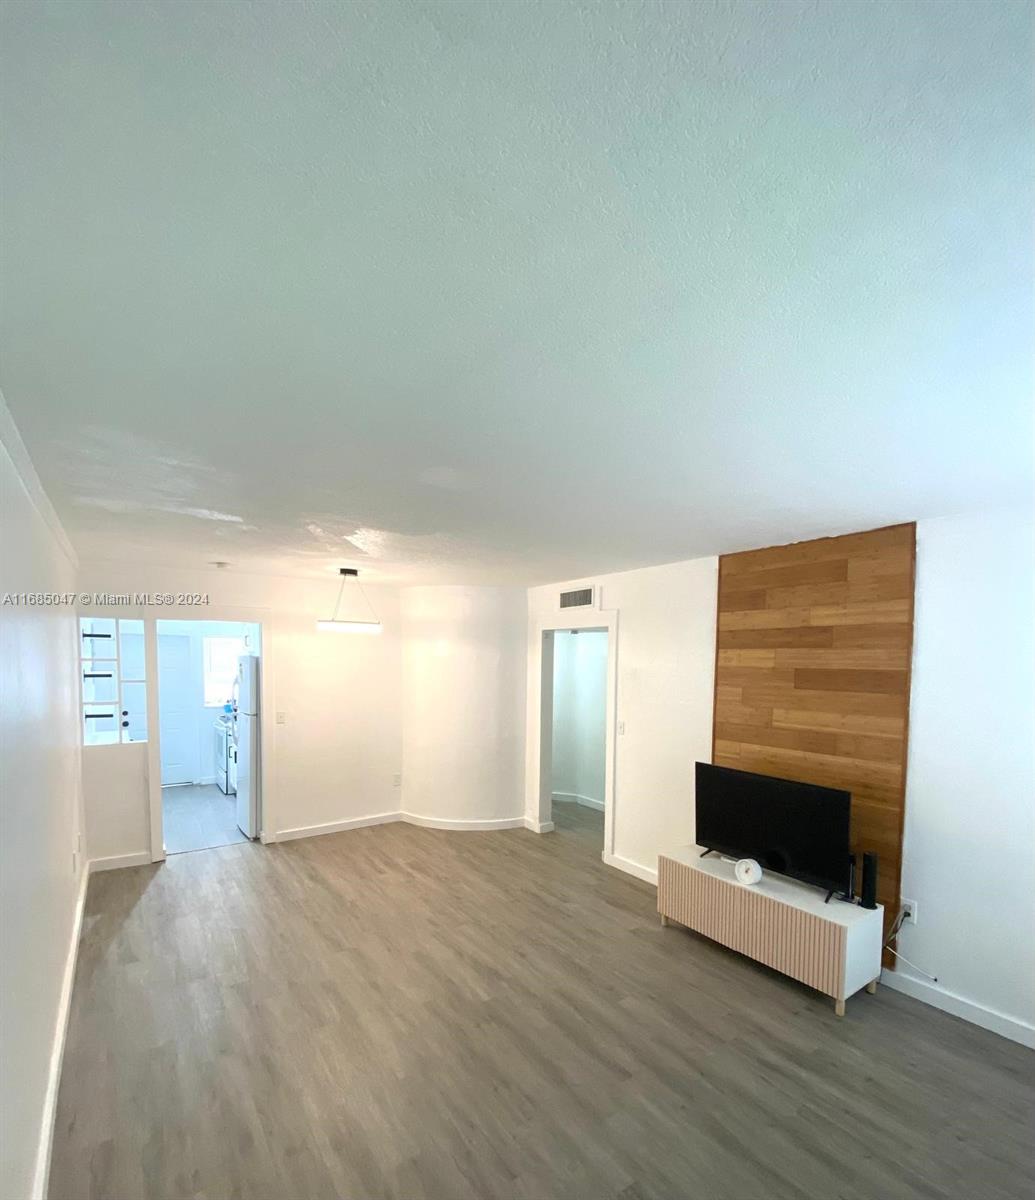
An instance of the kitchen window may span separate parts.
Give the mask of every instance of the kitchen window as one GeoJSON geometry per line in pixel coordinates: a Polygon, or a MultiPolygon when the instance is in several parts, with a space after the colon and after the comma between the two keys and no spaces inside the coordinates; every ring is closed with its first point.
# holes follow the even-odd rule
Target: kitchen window
{"type": "Polygon", "coordinates": [[[80,660],[83,744],[90,746],[147,741],[146,681],[143,620],[84,617],[80,619],[80,660]]]}

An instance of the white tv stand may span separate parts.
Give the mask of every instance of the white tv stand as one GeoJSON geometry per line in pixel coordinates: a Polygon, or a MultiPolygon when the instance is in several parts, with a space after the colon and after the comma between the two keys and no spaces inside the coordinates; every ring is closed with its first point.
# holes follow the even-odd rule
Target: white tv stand
{"type": "Polygon", "coordinates": [[[823,890],[768,872],[757,885],[745,886],[735,880],[733,864],[712,853],[702,858],[703,848],[689,845],[658,857],[658,908],[663,926],[672,920],[833,997],[837,1016],[844,1016],[846,999],[863,988],[873,994],[880,974],[883,930],[883,908],[867,909],[835,899],[825,904],[823,890]]]}

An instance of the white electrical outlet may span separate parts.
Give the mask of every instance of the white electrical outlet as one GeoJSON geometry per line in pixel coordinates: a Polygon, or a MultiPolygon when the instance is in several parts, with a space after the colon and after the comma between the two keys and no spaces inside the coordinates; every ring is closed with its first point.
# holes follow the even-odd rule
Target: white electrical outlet
{"type": "Polygon", "coordinates": [[[901,901],[901,907],[904,915],[902,924],[917,925],[917,906],[915,901],[903,898],[901,901]]]}
{"type": "Polygon", "coordinates": [[[402,775],[398,773],[393,775],[393,787],[401,787],[402,781],[402,775]]]}
{"type": "Polygon", "coordinates": [[[286,713],[283,711],[276,711],[275,718],[276,724],[281,725],[286,725],[286,713]]]}
{"type": "Polygon", "coordinates": [[[617,731],[618,735],[625,735],[625,721],[617,721],[617,731]]]}

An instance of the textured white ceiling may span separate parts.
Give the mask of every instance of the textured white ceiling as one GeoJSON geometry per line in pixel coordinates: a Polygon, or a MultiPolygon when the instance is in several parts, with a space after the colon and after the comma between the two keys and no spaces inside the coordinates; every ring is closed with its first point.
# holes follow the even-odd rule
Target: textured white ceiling
{"type": "Polygon", "coordinates": [[[8,3],[3,6],[3,389],[42,478],[80,554],[203,566],[211,559],[299,573],[364,563],[383,578],[536,582],[1020,500],[1031,482],[1030,9],[1027,3],[778,3],[275,2],[8,3]]]}

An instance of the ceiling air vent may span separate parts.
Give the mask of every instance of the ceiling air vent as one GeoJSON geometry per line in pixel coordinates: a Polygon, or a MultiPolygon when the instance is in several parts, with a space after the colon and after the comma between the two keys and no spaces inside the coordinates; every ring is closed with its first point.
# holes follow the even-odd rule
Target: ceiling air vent
{"type": "Polygon", "coordinates": [[[582,607],[591,607],[593,602],[593,587],[560,593],[560,609],[582,607]]]}

